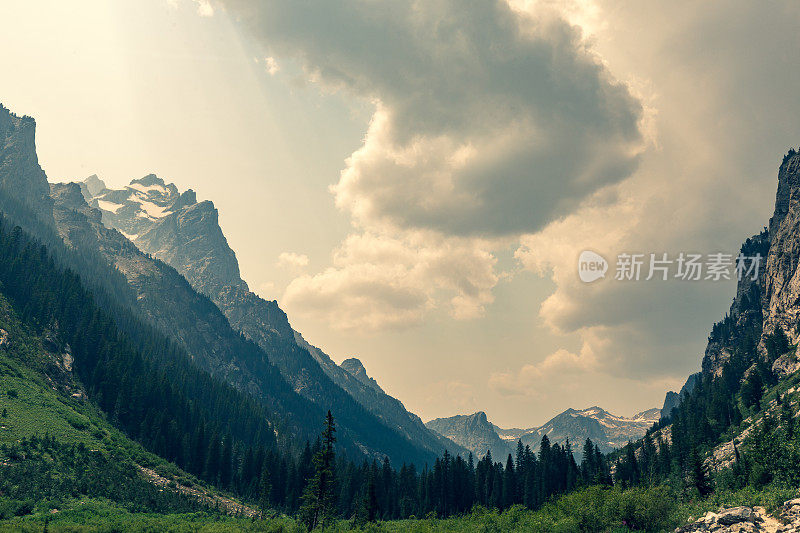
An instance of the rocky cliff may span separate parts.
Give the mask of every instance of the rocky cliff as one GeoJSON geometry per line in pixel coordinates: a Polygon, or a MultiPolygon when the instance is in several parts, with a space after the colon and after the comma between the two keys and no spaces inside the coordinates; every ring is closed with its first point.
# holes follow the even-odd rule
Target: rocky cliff
{"type": "Polygon", "coordinates": [[[516,440],[509,440],[500,437],[493,426],[488,420],[485,412],[480,411],[470,415],[458,415],[450,417],[434,419],[426,423],[427,427],[463,446],[472,452],[476,457],[481,458],[489,451],[495,461],[503,461],[509,453],[515,453],[516,447],[516,440]]]}
{"type": "Polygon", "coordinates": [[[346,371],[365,385],[371,388],[377,392],[383,393],[384,392],[375,379],[368,375],[366,369],[360,360],[355,358],[350,358],[343,361],[340,365],[346,371]]]}
{"type": "Polygon", "coordinates": [[[796,414],[796,387],[784,378],[798,379],[793,375],[800,369],[796,349],[800,336],[798,328],[800,317],[800,243],[800,154],[791,149],[779,166],[774,213],[764,230],[745,241],[740,250],[744,272],[738,281],[735,297],[725,317],[712,327],[701,365],[702,370],[690,395],[681,394],[679,410],[674,412],[673,427],[666,426],[661,432],[676,442],[676,425],[678,444],[685,447],[688,439],[697,437],[697,432],[692,433],[691,428],[706,420],[706,440],[714,447],[705,459],[706,465],[715,470],[730,466],[735,458],[735,445],[746,451],[750,443],[748,439],[765,415],[777,411],[778,401],[773,397],[761,398],[767,388],[775,386],[781,389],[783,406],[796,414]]]}
{"type": "Polygon", "coordinates": [[[789,354],[788,347],[776,348],[783,353],[771,353],[776,347],[769,339],[780,330],[793,345],[797,345],[800,335],[800,270],[800,155],[796,151],[790,150],[780,165],[774,213],[764,231],[748,239],[740,249],[743,257],[759,257],[760,261],[751,262],[747,266],[758,266],[758,276],[745,276],[738,282],[736,295],[727,316],[712,329],[702,363],[702,373],[719,376],[723,367],[737,348],[754,351],[762,361],[768,360],[776,372],[786,375],[799,369],[793,348],[789,354]]]}
{"type": "Polygon", "coordinates": [[[44,172],[40,166],[35,148],[35,122],[33,118],[25,116],[19,117],[11,113],[0,104],[0,189],[4,189],[38,216],[48,219],[52,213],[52,202],[49,198],[49,189],[44,172]]]}

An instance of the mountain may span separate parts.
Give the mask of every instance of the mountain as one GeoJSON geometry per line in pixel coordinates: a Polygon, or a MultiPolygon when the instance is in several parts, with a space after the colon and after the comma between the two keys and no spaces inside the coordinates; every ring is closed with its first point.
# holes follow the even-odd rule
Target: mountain
{"type": "Polygon", "coordinates": [[[362,383],[380,393],[385,393],[379,385],[376,380],[368,375],[366,369],[358,358],[350,358],[343,361],[340,365],[341,367],[362,383]]]}
{"type": "MultiPolygon", "coordinates": [[[[759,487],[772,480],[796,484],[796,450],[800,442],[793,422],[800,413],[800,392],[798,388],[800,365],[797,354],[800,332],[797,327],[800,309],[800,154],[792,148],[780,163],[774,213],[765,229],[745,240],[740,249],[736,293],[726,315],[712,326],[699,373],[690,376],[680,394],[667,395],[672,407],[669,418],[663,418],[646,439],[635,444],[636,453],[653,457],[656,449],[661,457],[650,464],[656,465],[667,457],[674,458],[672,471],[662,471],[660,475],[683,475],[697,468],[698,460],[702,460],[707,470],[718,472],[726,468],[736,487],[752,486],[759,487]]],[[[628,459],[622,463],[622,472],[633,472],[628,459]]],[[[701,482],[698,489],[706,490],[701,482]]]]}
{"type": "MultiPolygon", "coordinates": [[[[251,308],[260,312],[240,317],[242,324],[270,322],[258,331],[258,343],[242,335],[241,329],[233,327],[235,312],[226,315],[206,294],[197,291],[188,280],[171,266],[134,246],[120,231],[104,226],[102,211],[87,204],[84,195],[102,186],[95,178],[81,186],[77,184],[53,184],[51,189],[36,156],[33,118],[17,117],[0,107],[0,211],[47,246],[58,261],[79,274],[102,307],[118,321],[120,328],[144,349],[149,338],[132,324],[145,323],[200,369],[242,391],[268,409],[279,439],[298,448],[307,439],[315,439],[327,408],[337,413],[339,448],[352,457],[390,457],[393,462],[413,461],[421,464],[431,460],[440,452],[411,442],[402,432],[387,425],[331,381],[305,350],[296,345],[284,314],[276,305],[250,296],[251,308]],[[294,373],[295,381],[287,381],[282,363],[308,368],[309,374],[294,373]]],[[[216,212],[210,202],[193,203],[190,191],[180,195],[155,177],[151,175],[134,182],[127,200],[107,194],[104,201],[117,203],[119,216],[128,211],[139,213],[125,231],[162,230],[170,223],[179,228],[200,226],[216,228],[216,212]],[[163,221],[159,228],[152,227],[155,220],[163,221]]],[[[246,289],[238,280],[238,266],[220,231],[191,236],[177,231],[173,258],[189,258],[193,249],[220,254],[211,264],[195,264],[194,273],[202,272],[208,281],[201,287],[210,292],[226,281],[221,293],[241,295],[246,289]]],[[[170,232],[164,231],[151,234],[153,244],[163,235],[166,243],[170,232]]],[[[234,297],[233,302],[248,301],[246,292],[242,298],[234,297]]]]}
{"type": "MultiPolygon", "coordinates": [[[[44,500],[62,494],[75,498],[100,498],[121,506],[128,505],[155,512],[180,512],[204,510],[207,506],[177,491],[164,491],[139,473],[156,470],[170,473],[164,481],[173,483],[188,482],[198,487],[196,495],[212,505],[235,504],[228,498],[220,498],[215,490],[200,487],[199,480],[183,471],[178,471],[161,457],[149,452],[111,424],[94,402],[88,398],[86,389],[78,377],[72,350],[57,343],[53,331],[39,336],[35,323],[23,320],[17,305],[0,294],[0,390],[3,394],[0,424],[0,462],[3,472],[0,482],[4,513],[21,515],[31,511],[24,504],[34,499],[44,500]]],[[[235,511],[246,512],[250,509],[239,506],[235,511]]]]}
{"type": "Polygon", "coordinates": [[[800,366],[790,346],[800,344],[800,332],[796,326],[800,319],[800,276],[798,272],[800,257],[800,155],[792,149],[782,160],[778,173],[778,184],[773,216],[763,231],[749,238],[743,243],[740,252],[743,257],[759,259],[745,259],[745,266],[755,271],[738,279],[735,297],[724,319],[713,326],[701,363],[701,372],[691,375],[679,396],[681,400],[701,382],[722,377],[726,371],[749,375],[759,365],[768,365],[774,377],[785,377],[800,370],[800,366]],[[775,335],[786,338],[784,343],[776,343],[775,335]]]}
{"type": "Polygon", "coordinates": [[[516,453],[515,440],[506,440],[500,437],[492,424],[488,421],[486,413],[481,411],[470,415],[458,415],[450,417],[434,419],[426,423],[427,427],[468,449],[477,457],[483,457],[489,450],[494,460],[504,460],[509,453],[516,453]]]}
{"type": "Polygon", "coordinates": [[[0,103],[0,192],[6,198],[0,199],[0,206],[5,211],[16,211],[25,222],[33,223],[38,219],[46,220],[52,217],[52,202],[49,196],[49,188],[45,174],[38,163],[38,158],[35,148],[35,120],[29,116],[17,117],[0,103]]]}
{"type": "Polygon", "coordinates": [[[568,409],[551,419],[540,427],[525,429],[502,429],[488,422],[485,413],[479,412],[472,415],[460,415],[432,420],[426,424],[430,428],[462,445],[481,458],[488,448],[495,459],[502,458],[510,453],[515,454],[518,440],[535,451],[539,448],[543,436],[547,435],[551,442],[563,444],[569,439],[574,453],[578,453],[585,440],[589,437],[603,453],[624,446],[627,442],[639,439],[660,417],[661,409],[655,408],[639,413],[630,418],[617,416],[595,406],[582,410],[568,409]]]}
{"type": "Polygon", "coordinates": [[[307,342],[300,333],[293,330],[286,314],[275,301],[266,301],[250,291],[246,282],[241,278],[237,259],[219,225],[218,212],[211,201],[198,201],[193,190],[181,192],[173,185],[152,174],[133,181],[122,189],[109,189],[94,175],[79,185],[86,201],[101,212],[103,224],[120,232],[133,242],[141,251],[170,265],[186,278],[194,289],[211,299],[227,318],[231,326],[265,351],[284,377],[299,394],[319,405],[326,406],[335,397],[340,415],[367,410],[383,424],[423,450],[436,455],[447,449],[455,453],[464,452],[462,448],[426,428],[419,418],[405,409],[401,402],[385,393],[374,379],[368,377],[366,371],[357,359],[338,365],[323,351],[307,342]]]}
{"type": "Polygon", "coordinates": [[[660,419],[666,419],[670,417],[673,409],[678,406],[680,402],[685,396],[691,392],[698,381],[701,377],[701,373],[699,372],[690,375],[678,393],[671,391],[667,391],[663,405],[660,411],[660,419]]]}

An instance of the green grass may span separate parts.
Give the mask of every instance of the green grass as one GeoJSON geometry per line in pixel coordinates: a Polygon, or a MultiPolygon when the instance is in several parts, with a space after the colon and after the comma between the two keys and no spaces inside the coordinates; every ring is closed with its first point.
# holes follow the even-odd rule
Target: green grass
{"type": "Polygon", "coordinates": [[[4,354],[0,352],[0,414],[5,409],[6,417],[0,417],[0,443],[14,443],[37,434],[42,435],[46,432],[65,443],[83,443],[90,447],[100,447],[103,438],[109,434],[109,429],[100,416],[88,403],[71,398],[66,398],[45,385],[43,378],[4,354]],[[9,395],[7,391],[16,391],[16,397],[9,395]]]}
{"type": "Polygon", "coordinates": [[[291,518],[277,518],[261,521],[230,517],[218,514],[202,512],[174,514],[142,513],[133,513],[107,502],[98,500],[73,501],[71,508],[54,513],[46,512],[12,519],[0,522],[0,533],[24,532],[42,532],[47,521],[47,531],[53,533],[113,532],[150,533],[162,532],[169,533],[192,533],[196,532],[209,533],[240,532],[283,532],[302,531],[299,525],[291,518]]]}
{"type": "MultiPolygon", "coordinates": [[[[70,374],[60,367],[61,354],[46,349],[43,340],[23,325],[6,299],[0,296],[0,328],[9,333],[9,342],[0,347],[0,475],[14,468],[31,468],[40,475],[48,469],[35,467],[29,460],[24,467],[18,460],[10,459],[11,466],[2,466],[10,460],[6,455],[32,437],[54,437],[61,446],[81,445],[90,450],[96,450],[115,464],[136,464],[151,468],[161,475],[185,485],[201,488],[210,495],[220,494],[217,490],[154,454],[149,452],[115,428],[95,404],[81,397],[71,395],[81,389],[70,374]]],[[[17,508],[27,508],[27,496],[23,489],[11,487],[11,493],[5,495],[0,490],[0,517],[14,515],[17,508]]],[[[40,510],[49,511],[48,502],[34,501],[34,507],[48,507],[40,510]]],[[[42,460],[52,463],[53,459],[45,455],[42,460]]],[[[36,487],[41,488],[49,484],[44,480],[36,487]]],[[[66,476],[80,474],[72,469],[66,476]]],[[[194,506],[199,510],[205,506],[194,506]]]]}
{"type": "MultiPolygon", "coordinates": [[[[642,531],[670,531],[680,521],[675,512],[674,501],[665,489],[633,489],[626,491],[597,487],[591,487],[566,496],[533,512],[517,506],[502,512],[476,507],[472,513],[462,517],[443,519],[430,518],[389,521],[355,527],[352,521],[341,520],[324,530],[331,532],[355,531],[378,532],[439,532],[443,533],[472,531],[493,532],[535,532],[572,533],[578,531],[606,531],[616,533],[636,531],[625,526],[639,524],[642,531]]],[[[38,532],[43,530],[47,519],[48,532],[108,532],[115,531],[138,532],[260,532],[304,532],[303,526],[290,517],[278,517],[262,521],[203,513],[168,514],[132,513],[103,500],[74,501],[69,507],[53,513],[43,510],[33,515],[15,518],[0,522],[0,533],[7,531],[38,532]]]]}
{"type": "MultiPolygon", "coordinates": [[[[380,522],[356,527],[352,521],[342,520],[327,528],[326,532],[360,531],[376,533],[410,533],[507,532],[566,533],[587,532],[630,533],[636,531],[668,532],[690,519],[697,519],[706,512],[737,505],[762,506],[771,511],[776,509],[787,499],[796,497],[796,488],[768,486],[760,490],[748,488],[737,491],[719,491],[705,500],[684,500],[664,487],[622,490],[602,487],[589,487],[564,496],[535,512],[516,506],[502,513],[477,507],[467,516],[445,519],[427,518],[380,522]]],[[[278,532],[291,533],[306,531],[294,518],[279,516],[265,520],[231,517],[209,512],[178,513],[174,514],[134,513],[108,501],[96,499],[73,500],[54,513],[42,508],[32,515],[0,521],[0,532],[42,532],[47,521],[47,531],[62,533],[126,532],[139,533],[149,532],[188,533],[278,532]]]]}

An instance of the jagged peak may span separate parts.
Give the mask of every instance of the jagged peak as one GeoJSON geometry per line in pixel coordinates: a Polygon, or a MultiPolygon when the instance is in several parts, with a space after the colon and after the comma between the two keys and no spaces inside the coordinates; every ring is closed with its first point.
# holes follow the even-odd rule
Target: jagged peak
{"type": "Polygon", "coordinates": [[[86,187],[86,190],[92,197],[96,196],[100,193],[107,188],[105,182],[96,175],[98,174],[93,174],[82,181],[83,185],[86,187]]]}
{"type": "Polygon", "coordinates": [[[8,108],[7,108],[0,102],[0,118],[5,119],[5,121],[14,121],[18,125],[22,123],[35,125],[35,119],[28,115],[18,115],[13,112],[8,108]]]}
{"type": "Polygon", "coordinates": [[[342,368],[366,385],[380,392],[384,392],[375,379],[368,375],[366,369],[360,360],[356,358],[350,358],[343,361],[340,366],[342,368]]]}
{"type": "Polygon", "coordinates": [[[59,200],[63,205],[73,208],[78,208],[86,206],[87,204],[81,191],[80,184],[75,182],[69,182],[65,183],[54,183],[50,184],[52,198],[59,200]]]}
{"type": "Polygon", "coordinates": [[[169,208],[169,210],[175,212],[185,207],[193,205],[197,203],[196,193],[192,189],[188,189],[181,194],[178,198],[169,208]]]}
{"type": "Polygon", "coordinates": [[[778,227],[785,217],[789,209],[793,196],[796,201],[800,200],[797,196],[800,185],[800,154],[792,148],[784,157],[780,166],[778,176],[778,186],[776,194],[775,208],[773,216],[770,220],[769,231],[772,236],[778,227]]]}
{"type": "Polygon", "coordinates": [[[488,418],[485,412],[483,411],[478,411],[469,417],[473,418],[482,423],[488,423],[488,418]]]}
{"type": "Polygon", "coordinates": [[[167,186],[163,179],[159,178],[156,174],[151,173],[141,178],[131,180],[130,184],[140,184],[145,186],[149,186],[156,185],[167,186]]]}
{"type": "Polygon", "coordinates": [[[359,359],[355,358],[350,358],[343,360],[340,366],[344,368],[352,373],[362,371],[366,374],[366,370],[363,364],[359,359]]]}

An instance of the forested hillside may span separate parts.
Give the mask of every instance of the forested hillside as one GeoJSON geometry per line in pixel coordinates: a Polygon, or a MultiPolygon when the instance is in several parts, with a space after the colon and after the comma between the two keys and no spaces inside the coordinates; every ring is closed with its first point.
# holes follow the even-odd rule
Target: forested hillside
{"type": "Polygon", "coordinates": [[[175,269],[141,252],[120,233],[103,225],[100,212],[87,206],[77,184],[53,185],[50,197],[39,194],[47,184],[37,158],[34,141],[35,122],[29,117],[18,117],[0,106],[0,208],[7,218],[25,229],[48,246],[56,261],[78,273],[99,303],[140,349],[148,339],[137,324],[149,326],[155,335],[168,339],[196,365],[227,382],[262,403],[285,431],[277,436],[297,449],[305,440],[314,438],[318,422],[329,408],[340,414],[340,447],[351,456],[381,458],[386,454],[394,461],[429,462],[445,448],[435,451],[412,442],[397,430],[389,427],[341,389],[332,385],[317,365],[318,379],[309,381],[317,386],[316,402],[310,401],[287,382],[270,360],[281,352],[283,358],[299,360],[311,357],[293,342],[276,339],[264,349],[231,328],[229,321],[208,297],[198,293],[175,269]]]}

